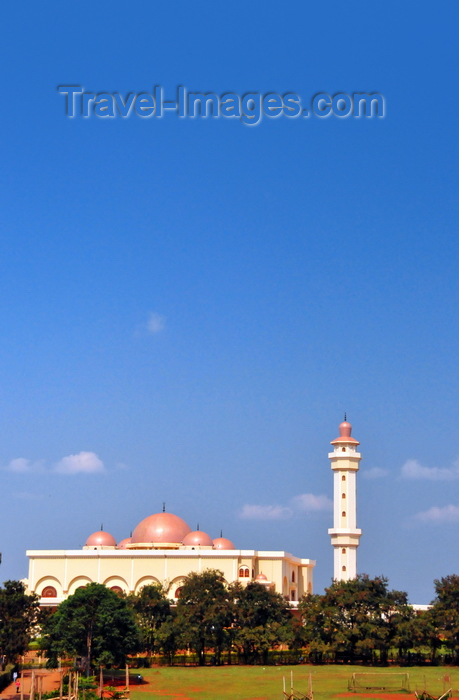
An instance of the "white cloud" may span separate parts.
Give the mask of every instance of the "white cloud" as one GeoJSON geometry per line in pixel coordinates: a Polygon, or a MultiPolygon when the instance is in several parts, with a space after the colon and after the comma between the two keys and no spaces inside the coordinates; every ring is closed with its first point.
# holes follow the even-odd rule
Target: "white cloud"
{"type": "Polygon", "coordinates": [[[47,467],[44,460],[38,460],[34,462],[25,458],[16,458],[12,460],[6,465],[5,470],[18,474],[50,474],[56,472],[62,474],[72,474],[83,473],[88,474],[105,472],[104,464],[94,452],[81,451],[79,454],[66,456],[60,460],[51,467],[47,467]]]}
{"type": "Polygon", "coordinates": [[[328,511],[333,509],[333,501],[325,495],[315,495],[311,493],[306,493],[297,496],[292,499],[292,505],[299,510],[308,511],[328,511]]]}
{"type": "Polygon", "coordinates": [[[287,507],[276,505],[277,506],[267,505],[266,506],[245,504],[241,510],[240,517],[244,519],[263,520],[279,520],[291,517],[292,513],[291,509],[287,507]]]}
{"type": "Polygon", "coordinates": [[[414,459],[408,459],[402,467],[401,472],[402,478],[413,479],[436,480],[453,480],[459,478],[459,465],[458,461],[454,462],[452,468],[426,467],[420,464],[418,460],[414,459]]]}
{"type": "Polygon", "coordinates": [[[17,473],[35,473],[40,472],[44,470],[44,465],[43,460],[39,460],[33,463],[31,460],[23,458],[17,458],[10,461],[10,462],[6,467],[7,470],[17,473]]]}
{"type": "Polygon", "coordinates": [[[53,471],[63,474],[72,474],[83,473],[88,474],[104,472],[105,471],[104,464],[94,452],[89,452],[81,451],[79,454],[66,456],[54,465],[53,471]]]}
{"type": "Polygon", "coordinates": [[[310,492],[305,494],[301,494],[292,498],[289,506],[277,505],[263,505],[245,504],[240,513],[240,517],[244,519],[263,520],[283,520],[291,517],[300,512],[323,511],[330,511],[333,507],[332,501],[325,495],[315,495],[310,492]]]}
{"type": "Polygon", "coordinates": [[[148,321],[146,325],[147,329],[150,334],[156,334],[160,332],[164,329],[166,321],[166,317],[162,316],[155,312],[151,312],[148,321]]]}
{"type": "Polygon", "coordinates": [[[443,507],[437,507],[435,506],[425,511],[417,513],[414,517],[416,521],[433,524],[442,524],[455,523],[459,522],[459,507],[451,504],[443,507]]]}
{"type": "Polygon", "coordinates": [[[373,467],[369,469],[363,469],[361,472],[363,478],[370,479],[376,479],[383,478],[388,475],[389,472],[387,470],[377,467],[373,467]]]}

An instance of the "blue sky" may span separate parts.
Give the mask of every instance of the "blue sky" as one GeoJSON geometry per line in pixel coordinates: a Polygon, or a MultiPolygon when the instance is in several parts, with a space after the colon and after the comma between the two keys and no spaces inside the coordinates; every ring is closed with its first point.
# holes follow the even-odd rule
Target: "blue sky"
{"type": "Polygon", "coordinates": [[[82,2],[16,3],[3,7],[2,46],[0,300],[0,464],[2,468],[2,580],[27,576],[26,548],[78,548],[101,523],[119,540],[162,505],[215,537],[222,530],[239,548],[280,549],[317,560],[315,590],[322,591],[333,575],[330,540],[332,477],[327,455],[345,410],[362,447],[358,524],[363,529],[358,571],[388,576],[392,587],[408,591],[411,603],[427,603],[434,597],[433,579],[458,572],[459,482],[458,368],[459,316],[457,202],[457,7],[451,3],[306,2],[82,2]],[[58,85],[80,85],[88,92],[151,93],[158,84],[172,100],[180,84],[192,92],[298,94],[306,106],[317,93],[379,92],[386,100],[385,118],[264,118],[256,127],[228,118],[180,119],[170,112],[162,118],[68,118],[58,85]]]}

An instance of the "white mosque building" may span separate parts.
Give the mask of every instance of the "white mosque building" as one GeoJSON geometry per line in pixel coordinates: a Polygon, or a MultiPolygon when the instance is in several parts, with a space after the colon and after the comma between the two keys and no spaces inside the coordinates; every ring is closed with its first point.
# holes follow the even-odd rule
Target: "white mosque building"
{"type": "MultiPolygon", "coordinates": [[[[43,606],[56,606],[79,588],[93,582],[102,583],[116,591],[135,594],[146,584],[159,583],[164,587],[170,599],[177,599],[185,577],[192,572],[200,572],[210,568],[222,570],[226,583],[256,581],[281,594],[295,606],[302,595],[313,592],[313,570],[316,562],[310,559],[297,557],[285,551],[238,550],[230,540],[221,536],[213,539],[201,530],[192,531],[183,518],[164,511],[146,517],[134,529],[131,536],[117,543],[111,534],[102,530],[90,535],[81,550],[27,550],[29,561],[28,590],[37,593],[43,606]]],[[[360,442],[351,437],[352,426],[346,420],[339,426],[340,436],[332,442],[334,450],[329,456],[334,474],[334,523],[329,532],[334,550],[334,579],[353,579],[357,573],[356,552],[361,534],[356,525],[356,477],[361,457],[356,449],[360,442]]]]}

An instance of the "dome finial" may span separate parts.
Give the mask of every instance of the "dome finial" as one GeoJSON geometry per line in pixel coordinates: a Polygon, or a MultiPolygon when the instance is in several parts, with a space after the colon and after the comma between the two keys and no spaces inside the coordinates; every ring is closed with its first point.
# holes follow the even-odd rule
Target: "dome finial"
{"type": "Polygon", "coordinates": [[[222,533],[222,529],[220,532],[220,538],[223,537],[222,533]]]}
{"type": "Polygon", "coordinates": [[[165,508],[166,504],[167,503],[163,502],[162,512],[165,512],[165,508]]]}
{"type": "Polygon", "coordinates": [[[197,530],[198,532],[200,528],[199,527],[199,523],[197,523],[197,530]]]}
{"type": "Polygon", "coordinates": [[[346,423],[347,419],[346,410],[344,413],[344,420],[346,423]]]}
{"type": "Polygon", "coordinates": [[[101,527],[100,530],[103,531],[103,523],[101,523],[101,527]]]}

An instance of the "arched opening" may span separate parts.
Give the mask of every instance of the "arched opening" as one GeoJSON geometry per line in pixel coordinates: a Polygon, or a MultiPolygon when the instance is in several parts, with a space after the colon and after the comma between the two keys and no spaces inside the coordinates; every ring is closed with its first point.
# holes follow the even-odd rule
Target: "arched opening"
{"type": "Polygon", "coordinates": [[[240,578],[249,577],[249,569],[247,566],[243,566],[239,568],[239,576],[240,578]]]}
{"type": "Polygon", "coordinates": [[[345,482],[346,480],[346,476],[344,475],[342,475],[342,481],[345,482]]]}
{"type": "Polygon", "coordinates": [[[295,581],[295,573],[293,570],[292,574],[292,578],[291,576],[292,580],[293,584],[295,581]]]}
{"type": "Polygon", "coordinates": [[[346,450],[346,449],[344,446],[342,449],[342,452],[345,452],[346,450]]]}
{"type": "Polygon", "coordinates": [[[109,588],[111,589],[110,590],[114,592],[119,595],[123,593],[123,591],[121,587],[119,586],[113,586],[109,588]]]}
{"type": "Polygon", "coordinates": [[[346,494],[344,492],[342,495],[342,499],[345,499],[346,498],[346,494]]]}
{"type": "Polygon", "coordinates": [[[346,512],[344,511],[342,511],[342,517],[346,517],[346,512]]]}
{"type": "Polygon", "coordinates": [[[346,566],[342,566],[342,571],[345,572],[346,570],[346,566]]]}
{"type": "Polygon", "coordinates": [[[292,590],[291,593],[291,601],[295,601],[295,591],[292,590]]]}
{"type": "Polygon", "coordinates": [[[140,579],[137,582],[135,586],[135,593],[138,594],[142,588],[146,585],[159,585],[160,581],[156,578],[151,576],[145,576],[140,579]]]}
{"type": "Polygon", "coordinates": [[[173,596],[177,599],[179,599],[181,596],[182,591],[182,587],[178,587],[175,592],[175,596],[173,596]]]}
{"type": "Polygon", "coordinates": [[[346,554],[346,550],[344,547],[342,550],[342,554],[346,554]]]}
{"type": "Polygon", "coordinates": [[[52,586],[46,586],[43,590],[41,594],[42,599],[43,598],[50,598],[57,597],[57,593],[56,589],[52,586]]]}

